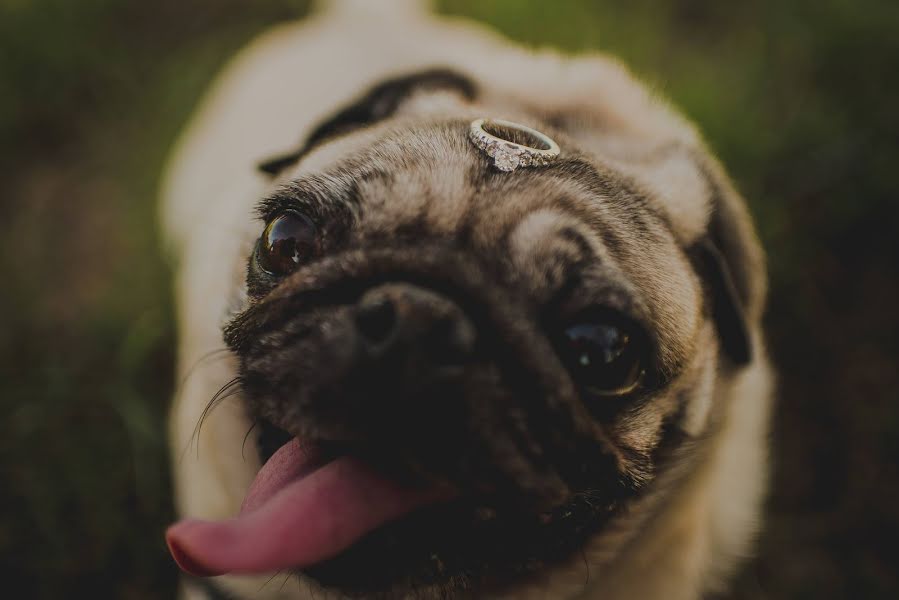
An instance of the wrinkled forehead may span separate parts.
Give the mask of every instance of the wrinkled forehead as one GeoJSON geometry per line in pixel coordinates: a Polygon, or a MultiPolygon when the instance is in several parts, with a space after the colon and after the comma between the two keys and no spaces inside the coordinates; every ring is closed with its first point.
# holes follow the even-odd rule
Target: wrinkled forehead
{"type": "Polygon", "coordinates": [[[699,283],[666,218],[651,195],[618,170],[563,143],[559,160],[541,168],[520,168],[512,173],[499,172],[467,138],[467,121],[455,120],[446,122],[380,126],[336,140],[313,151],[291,175],[283,191],[302,199],[307,208],[323,216],[339,213],[351,217],[350,237],[358,242],[427,239],[445,239],[462,245],[480,260],[497,264],[528,286],[534,295],[550,295],[555,287],[562,286],[566,268],[601,267],[608,276],[623,280],[642,306],[661,337],[667,338],[671,348],[686,348],[698,328],[699,283]]]}

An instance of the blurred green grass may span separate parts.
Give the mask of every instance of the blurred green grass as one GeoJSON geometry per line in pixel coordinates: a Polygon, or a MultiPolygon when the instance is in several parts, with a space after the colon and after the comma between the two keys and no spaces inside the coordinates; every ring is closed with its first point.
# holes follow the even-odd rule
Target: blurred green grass
{"type": "MultiPolygon", "coordinates": [[[[170,598],[176,577],[160,535],[171,515],[164,416],[173,385],[173,324],[170,277],[154,228],[157,177],[172,141],[211,78],[233,51],[271,23],[305,14],[307,2],[285,0],[212,0],[143,2],[120,0],[0,0],[0,375],[0,570],[8,597],[170,598]]],[[[899,529],[899,268],[899,202],[894,181],[899,158],[899,3],[892,0],[770,0],[736,4],[707,0],[497,1],[443,0],[441,11],[475,17],[528,44],[611,51],[698,122],[750,201],[770,258],[772,289],[767,328],[782,381],[774,438],[774,488],[759,557],[742,572],[735,598],[893,598],[899,593],[895,539],[899,529]]]]}

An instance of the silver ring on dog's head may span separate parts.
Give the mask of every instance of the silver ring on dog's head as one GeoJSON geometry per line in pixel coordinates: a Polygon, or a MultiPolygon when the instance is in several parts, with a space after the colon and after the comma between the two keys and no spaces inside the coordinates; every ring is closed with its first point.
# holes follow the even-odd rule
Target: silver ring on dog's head
{"type": "Polygon", "coordinates": [[[492,159],[495,167],[500,171],[511,172],[520,167],[531,167],[548,165],[560,155],[560,149],[557,143],[548,136],[536,130],[514,122],[497,119],[480,118],[472,122],[470,126],[469,137],[473,144],[492,159]]]}

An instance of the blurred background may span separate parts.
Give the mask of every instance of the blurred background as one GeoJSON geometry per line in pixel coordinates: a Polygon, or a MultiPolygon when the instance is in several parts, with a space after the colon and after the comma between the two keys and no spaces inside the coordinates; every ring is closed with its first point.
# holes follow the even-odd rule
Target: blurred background
{"type": "MultiPolygon", "coordinates": [[[[173,384],[174,337],[170,275],[155,228],[157,182],[163,159],[205,87],[234,51],[270,24],[307,14],[307,2],[292,0],[77,0],[0,0],[0,595],[6,598],[172,598],[177,573],[163,545],[162,530],[172,517],[164,419],[173,384]]],[[[772,283],[766,329],[781,379],[773,439],[773,486],[758,556],[742,570],[734,598],[899,598],[899,193],[899,3],[895,0],[765,0],[737,3],[703,0],[500,1],[448,0],[437,2],[440,12],[476,17],[526,44],[610,51],[697,121],[751,203],[768,253],[772,283]]]]}

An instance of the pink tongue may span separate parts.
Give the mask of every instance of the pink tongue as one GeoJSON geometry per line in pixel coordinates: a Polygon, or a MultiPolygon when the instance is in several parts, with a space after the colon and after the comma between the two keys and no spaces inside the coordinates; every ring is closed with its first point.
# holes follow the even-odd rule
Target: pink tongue
{"type": "Polygon", "coordinates": [[[444,494],[437,490],[416,490],[404,488],[380,476],[355,458],[342,457],[316,470],[311,463],[313,458],[294,440],[277,451],[262,468],[250,488],[238,517],[217,522],[189,519],[180,521],[167,529],[166,538],[172,555],[182,569],[196,576],[210,576],[233,572],[256,573],[307,567],[333,557],[376,528],[421,506],[439,500],[444,494]]]}

